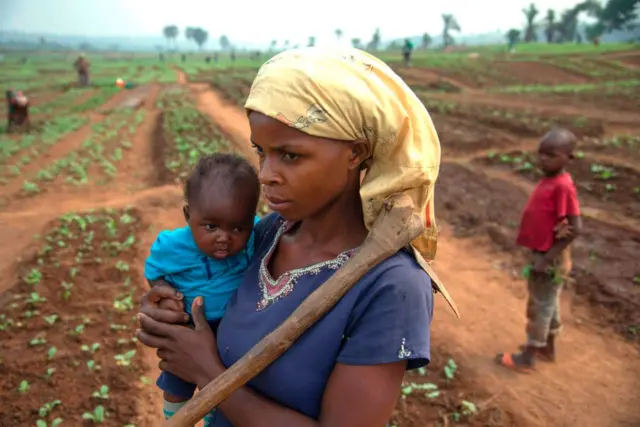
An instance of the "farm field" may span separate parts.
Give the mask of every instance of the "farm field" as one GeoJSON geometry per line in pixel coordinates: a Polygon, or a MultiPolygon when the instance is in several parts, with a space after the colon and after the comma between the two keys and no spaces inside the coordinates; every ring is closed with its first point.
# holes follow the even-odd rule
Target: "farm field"
{"type": "MultiPolygon", "coordinates": [[[[599,51],[483,53],[476,59],[462,53],[419,52],[409,68],[400,65],[400,55],[382,55],[423,101],[432,115],[442,143],[442,165],[436,192],[437,214],[443,230],[435,267],[461,309],[463,319],[454,321],[438,295],[432,330],[432,363],[428,368],[407,374],[391,425],[398,427],[446,426],[639,425],[640,327],[640,90],[640,50],[599,51]],[[538,138],[555,125],[571,129],[580,139],[576,159],[569,169],[577,184],[584,217],[584,234],[573,244],[574,278],[563,296],[564,333],[560,340],[557,365],[539,365],[534,375],[520,376],[502,370],[491,362],[495,352],[513,350],[524,341],[525,284],[520,275],[527,255],[513,243],[521,210],[538,177],[534,162],[538,138]]],[[[233,150],[255,159],[249,143],[249,128],[242,106],[261,61],[242,57],[206,64],[203,55],[190,54],[185,62],[169,57],[163,62],[153,55],[92,55],[92,86],[77,89],[70,56],[42,54],[20,64],[20,56],[7,56],[0,66],[1,84],[25,90],[32,102],[32,132],[7,134],[0,127],[0,234],[6,242],[0,253],[0,426],[159,426],[162,398],[154,384],[158,372],[156,355],[133,339],[139,298],[145,289],[143,260],[158,231],[183,225],[181,181],[201,154],[233,150]],[[113,82],[119,77],[136,84],[131,90],[118,90],[113,82]]]]}

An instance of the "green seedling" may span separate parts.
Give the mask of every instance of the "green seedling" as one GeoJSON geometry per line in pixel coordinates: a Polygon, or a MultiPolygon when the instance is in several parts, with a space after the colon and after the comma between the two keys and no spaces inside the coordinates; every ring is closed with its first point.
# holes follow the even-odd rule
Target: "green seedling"
{"type": "Polygon", "coordinates": [[[93,343],[91,346],[87,345],[86,344],[81,346],[81,350],[84,352],[85,352],[89,353],[93,355],[100,347],[100,344],[98,343],[93,343]]]}
{"type": "Polygon", "coordinates": [[[94,391],[92,395],[92,397],[100,399],[105,400],[109,399],[109,387],[106,385],[102,385],[98,391],[94,391]]]}
{"type": "Polygon", "coordinates": [[[63,281],[61,285],[62,285],[63,289],[62,296],[65,301],[68,301],[71,296],[71,290],[73,287],[73,283],[63,281]]]}
{"type": "Polygon", "coordinates": [[[456,362],[452,359],[450,358],[444,368],[444,373],[447,380],[447,382],[451,382],[455,377],[455,375],[457,371],[457,366],[456,362]]]}
{"type": "Polygon", "coordinates": [[[29,341],[29,346],[36,347],[34,346],[38,346],[45,345],[47,341],[46,340],[44,337],[45,336],[38,336],[29,341]]]}
{"type": "Polygon", "coordinates": [[[41,296],[36,292],[31,292],[29,297],[25,300],[25,302],[32,305],[33,306],[43,303],[47,301],[47,299],[41,296]]]}
{"type": "Polygon", "coordinates": [[[19,385],[18,390],[19,393],[22,394],[26,393],[29,390],[30,386],[27,380],[22,380],[19,385]]]}
{"type": "Polygon", "coordinates": [[[49,381],[56,370],[56,368],[50,367],[46,369],[46,371],[43,377],[44,377],[45,380],[49,381]]]}
{"type": "Polygon", "coordinates": [[[39,186],[35,183],[29,181],[25,181],[23,185],[23,191],[28,194],[36,194],[40,192],[41,190],[39,186]]]}
{"type": "Polygon", "coordinates": [[[54,401],[46,403],[42,406],[40,407],[39,412],[39,416],[43,418],[47,417],[50,412],[57,406],[61,405],[61,401],[59,400],[54,400],[54,401]]]}
{"type": "Polygon", "coordinates": [[[53,346],[51,346],[47,352],[47,360],[52,360],[55,356],[57,352],[57,348],[53,346]]]}
{"type": "Polygon", "coordinates": [[[421,384],[411,383],[406,386],[402,388],[402,392],[403,398],[410,395],[415,391],[426,391],[425,397],[432,399],[439,397],[441,393],[437,385],[432,383],[427,383],[421,384]]]}
{"type": "Polygon", "coordinates": [[[69,332],[72,336],[77,336],[81,335],[84,331],[85,329],[85,325],[83,324],[79,324],[81,325],[77,325],[74,329],[69,332]]]}
{"type": "Polygon", "coordinates": [[[33,268],[24,279],[27,284],[33,286],[34,286],[38,285],[41,281],[43,277],[42,273],[36,268],[33,268]]]}
{"type": "Polygon", "coordinates": [[[115,265],[115,268],[122,272],[125,272],[130,270],[130,268],[128,264],[124,261],[120,260],[118,260],[115,265]]]}
{"type": "Polygon", "coordinates": [[[128,328],[128,326],[119,324],[110,324],[110,329],[115,331],[122,330],[127,330],[128,328]]]}
{"type": "Polygon", "coordinates": [[[94,360],[90,360],[85,364],[87,364],[87,368],[91,371],[97,371],[101,370],[101,366],[97,364],[94,360]]]}
{"type": "Polygon", "coordinates": [[[52,325],[54,325],[57,321],[59,318],[60,317],[56,314],[54,314],[47,316],[43,316],[43,318],[47,324],[52,325]]]}
{"type": "Polygon", "coordinates": [[[57,427],[63,422],[63,418],[57,417],[59,418],[55,418],[49,425],[45,420],[40,420],[40,419],[36,421],[36,427],[57,427]]]}
{"type": "Polygon", "coordinates": [[[116,311],[121,312],[132,310],[135,306],[133,300],[133,296],[131,295],[127,295],[121,299],[116,298],[114,301],[113,305],[116,311]]]}
{"type": "Polygon", "coordinates": [[[132,360],[133,358],[136,354],[136,350],[131,350],[123,354],[118,354],[113,357],[116,361],[116,365],[119,366],[129,366],[132,364],[132,360]]]}
{"type": "Polygon", "coordinates": [[[104,422],[105,418],[105,411],[103,406],[102,405],[98,405],[94,410],[92,413],[87,412],[83,413],[82,418],[82,419],[86,420],[90,420],[97,424],[100,424],[104,422]]]}

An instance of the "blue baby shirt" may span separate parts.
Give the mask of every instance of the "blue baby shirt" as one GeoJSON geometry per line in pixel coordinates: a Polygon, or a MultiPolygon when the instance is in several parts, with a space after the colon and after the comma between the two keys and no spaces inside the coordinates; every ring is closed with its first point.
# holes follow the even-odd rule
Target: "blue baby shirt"
{"type": "MultiPolygon", "coordinates": [[[[198,296],[204,297],[204,306],[206,318],[210,321],[222,318],[230,298],[242,282],[243,274],[248,267],[255,250],[255,234],[253,230],[245,248],[234,256],[221,260],[216,260],[201,252],[196,245],[190,228],[186,226],[178,229],[162,231],[157,237],[151,248],[150,254],[145,263],[145,277],[149,280],[164,279],[184,295],[186,312],[191,314],[191,307],[194,299],[198,296]]],[[[254,224],[260,220],[256,216],[254,224]]]]}

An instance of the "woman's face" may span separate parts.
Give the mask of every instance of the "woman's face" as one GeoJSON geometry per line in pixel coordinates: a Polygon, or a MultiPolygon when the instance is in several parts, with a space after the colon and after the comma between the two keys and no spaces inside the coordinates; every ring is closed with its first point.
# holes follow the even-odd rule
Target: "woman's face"
{"type": "Polygon", "coordinates": [[[363,141],[347,142],[311,136],[257,112],[251,112],[249,116],[251,138],[260,158],[260,180],[270,209],[276,211],[289,221],[298,221],[316,215],[330,206],[359,184],[359,165],[367,158],[367,145],[363,141]]]}

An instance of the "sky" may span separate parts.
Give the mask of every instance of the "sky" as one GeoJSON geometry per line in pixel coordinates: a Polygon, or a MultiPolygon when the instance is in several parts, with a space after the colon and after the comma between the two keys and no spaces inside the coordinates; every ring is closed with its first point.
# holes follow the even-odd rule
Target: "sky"
{"type": "MultiPolygon", "coordinates": [[[[356,37],[369,41],[376,27],[380,27],[383,40],[412,36],[428,32],[433,36],[442,32],[442,14],[450,13],[456,16],[464,34],[476,34],[499,30],[505,32],[511,28],[522,28],[525,19],[522,11],[532,0],[377,0],[323,0],[319,1],[283,0],[240,0],[223,2],[211,0],[0,0],[0,30],[15,30],[30,32],[93,36],[159,36],[164,26],[174,24],[182,29],[188,26],[203,27],[214,39],[225,33],[231,41],[267,44],[271,40],[290,40],[291,44],[306,43],[309,36],[315,36],[318,45],[336,43],[335,28],[342,28],[344,43],[356,37]],[[377,3],[384,6],[372,6],[377,3]]],[[[536,5],[541,11],[541,18],[551,6],[559,12],[576,4],[579,0],[536,0],[536,5]]]]}

